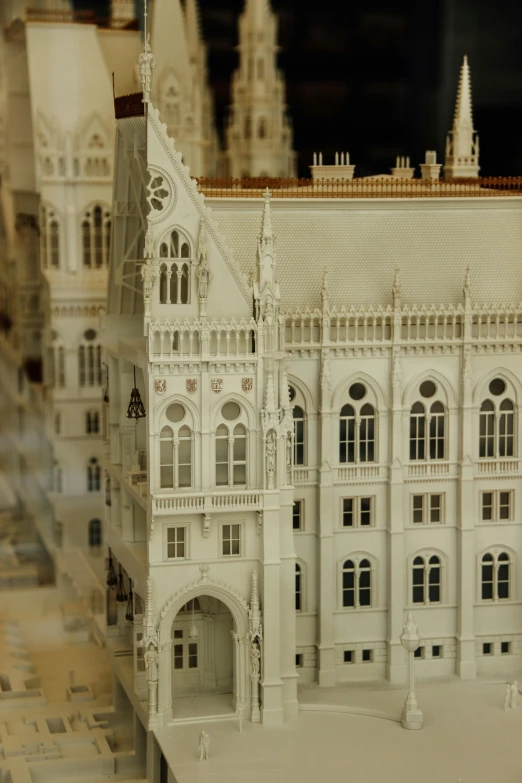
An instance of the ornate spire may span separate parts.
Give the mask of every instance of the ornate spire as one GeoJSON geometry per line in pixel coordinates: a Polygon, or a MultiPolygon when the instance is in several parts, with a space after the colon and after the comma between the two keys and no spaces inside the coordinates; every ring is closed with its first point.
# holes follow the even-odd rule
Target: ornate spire
{"type": "Polygon", "coordinates": [[[286,364],[283,359],[280,374],[280,391],[279,395],[280,399],[280,404],[281,408],[285,409],[290,407],[289,385],[288,382],[286,364]]]}
{"type": "Polygon", "coordinates": [[[395,270],[394,279],[392,289],[392,302],[394,308],[400,308],[402,299],[401,287],[400,278],[400,269],[397,267],[395,270]]]}
{"type": "Polygon", "coordinates": [[[233,77],[230,121],[226,136],[227,155],[230,175],[234,177],[294,177],[296,168],[296,156],[292,148],[292,128],[286,112],[284,81],[277,65],[277,22],[268,0],[247,0],[244,11],[239,20],[239,42],[240,64],[233,77]]]}
{"type": "Polygon", "coordinates": [[[445,177],[477,177],[479,172],[478,157],[478,136],[473,127],[471,87],[470,71],[467,56],[464,56],[463,63],[461,68],[455,110],[452,129],[448,135],[444,171],[445,177]]]}
{"type": "Polygon", "coordinates": [[[463,290],[464,299],[465,305],[469,305],[471,302],[471,296],[470,275],[471,269],[469,263],[466,268],[464,285],[463,290]]]}
{"type": "Polygon", "coordinates": [[[268,370],[265,388],[264,408],[266,412],[271,413],[277,411],[276,399],[275,398],[275,391],[273,371],[271,365],[268,370]]]}
{"type": "Polygon", "coordinates": [[[325,353],[322,358],[321,379],[321,389],[324,391],[331,389],[331,381],[329,361],[328,355],[329,354],[325,353]]]}
{"type": "Polygon", "coordinates": [[[262,630],[258,583],[258,575],[256,570],[252,571],[251,593],[251,597],[249,613],[249,635],[251,640],[258,639],[262,639],[262,630]]]}
{"type": "Polygon", "coordinates": [[[149,103],[152,86],[152,77],[155,66],[155,62],[150,45],[150,36],[147,27],[147,19],[148,15],[147,0],[144,0],[144,51],[138,56],[138,65],[143,94],[143,103],[149,103]]]}
{"type": "Polygon", "coordinates": [[[200,261],[206,260],[208,256],[207,245],[207,241],[206,228],[202,220],[201,222],[198,240],[197,256],[200,261]]]}
{"type": "Polygon", "coordinates": [[[199,10],[197,0],[185,0],[185,23],[186,27],[187,43],[190,59],[193,61],[197,61],[201,58],[203,43],[199,10]]]}
{"type": "Polygon", "coordinates": [[[322,307],[323,311],[327,310],[329,306],[329,300],[328,277],[328,270],[325,268],[323,271],[322,289],[321,291],[322,307]]]}
{"type": "Polygon", "coordinates": [[[263,222],[261,236],[262,244],[265,245],[271,240],[275,239],[273,232],[271,216],[271,208],[270,203],[271,197],[271,193],[268,187],[267,187],[264,194],[264,201],[265,201],[263,217],[263,222]]]}

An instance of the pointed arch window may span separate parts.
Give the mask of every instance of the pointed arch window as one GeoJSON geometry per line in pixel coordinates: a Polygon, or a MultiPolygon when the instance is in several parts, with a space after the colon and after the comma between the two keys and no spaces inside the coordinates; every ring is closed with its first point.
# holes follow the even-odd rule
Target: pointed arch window
{"type": "Polygon", "coordinates": [[[415,604],[429,604],[441,602],[441,563],[440,559],[437,555],[427,556],[419,556],[414,557],[412,568],[412,602],[415,604]]]}
{"type": "Polygon", "coordinates": [[[40,212],[40,249],[42,269],[60,269],[60,232],[58,220],[53,209],[47,205],[42,205],[40,212]]]}
{"type": "Polygon", "coordinates": [[[356,404],[346,404],[341,408],[339,430],[339,464],[374,462],[376,458],[375,421],[376,417],[374,406],[368,402],[362,402],[367,393],[366,387],[360,383],[354,383],[350,388],[349,393],[356,404]]]}
{"type": "Polygon", "coordinates": [[[295,405],[293,409],[294,437],[294,465],[305,465],[305,414],[301,406],[295,405]]]}
{"type": "Polygon", "coordinates": [[[173,403],[167,410],[167,417],[174,424],[163,426],[160,435],[160,487],[174,489],[192,487],[192,429],[185,423],[186,409],[179,403],[173,403]]]}
{"type": "Polygon", "coordinates": [[[502,552],[495,554],[489,552],[482,555],[481,566],[481,599],[485,601],[509,600],[511,596],[511,573],[512,565],[510,556],[507,552],[502,552]]]}
{"type": "Polygon", "coordinates": [[[55,388],[61,388],[65,387],[65,352],[64,347],[57,333],[53,331],[52,336],[52,347],[51,345],[52,356],[53,384],[55,388]]]}
{"type": "Polygon", "coordinates": [[[446,415],[444,406],[441,401],[435,401],[429,407],[418,401],[412,405],[410,412],[410,460],[441,460],[445,458],[446,449],[445,428],[446,415]]]}
{"type": "Polygon", "coordinates": [[[220,414],[227,423],[221,422],[216,429],[215,442],[216,486],[247,486],[247,430],[245,425],[240,421],[233,423],[239,419],[245,419],[245,414],[239,404],[233,401],[229,401],[222,406],[220,414]]]}
{"type": "Polygon", "coordinates": [[[371,607],[372,599],[372,568],[369,559],[364,558],[360,560],[354,559],[348,559],[343,563],[342,576],[342,603],[343,607],[352,608],[371,607]]]}
{"type": "Polygon", "coordinates": [[[80,387],[89,387],[101,385],[101,347],[98,342],[96,330],[88,329],[83,333],[81,342],[78,349],[79,383],[80,387]]]}
{"type": "Polygon", "coordinates": [[[510,393],[505,382],[502,378],[494,378],[489,385],[489,391],[494,399],[488,398],[481,403],[479,418],[479,458],[498,458],[515,456],[515,436],[516,424],[515,407],[513,402],[508,395],[510,393]]]}
{"type": "Polygon", "coordinates": [[[94,457],[89,460],[87,467],[87,492],[98,492],[101,488],[101,468],[97,458],[94,457]]]}
{"type": "Polygon", "coordinates": [[[160,246],[160,258],[165,259],[160,266],[159,300],[161,304],[188,304],[190,300],[190,264],[191,246],[187,237],[177,230],[173,230],[166,241],[162,242],[160,246]]]}
{"type": "Polygon", "coordinates": [[[109,264],[110,237],[111,227],[110,211],[98,204],[96,204],[85,212],[82,218],[81,227],[83,265],[85,269],[95,269],[108,268],[109,264]]]}

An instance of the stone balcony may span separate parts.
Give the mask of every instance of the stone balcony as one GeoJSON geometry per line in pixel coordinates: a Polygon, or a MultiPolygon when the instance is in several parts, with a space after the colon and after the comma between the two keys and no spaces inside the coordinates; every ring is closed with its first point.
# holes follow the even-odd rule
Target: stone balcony
{"type": "Polygon", "coordinates": [[[512,457],[495,459],[482,459],[476,462],[475,473],[481,476],[511,476],[520,475],[522,468],[522,460],[512,457]]]}
{"type": "Polygon", "coordinates": [[[202,491],[198,492],[169,493],[154,495],[152,499],[153,514],[158,515],[195,513],[212,513],[257,510],[262,507],[262,493],[257,490],[213,490],[206,493],[202,491]]]}

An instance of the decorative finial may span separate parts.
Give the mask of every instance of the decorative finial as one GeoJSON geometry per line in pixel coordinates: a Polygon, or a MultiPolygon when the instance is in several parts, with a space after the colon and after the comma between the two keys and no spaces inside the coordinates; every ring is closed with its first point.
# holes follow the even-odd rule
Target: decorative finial
{"type": "Polygon", "coordinates": [[[271,217],[271,213],[270,202],[272,196],[270,191],[268,187],[267,187],[264,194],[264,198],[265,204],[264,209],[263,222],[262,239],[264,242],[274,239],[271,217]]]}
{"type": "Polygon", "coordinates": [[[150,35],[147,30],[147,0],[144,0],[144,51],[139,55],[138,60],[139,73],[143,94],[143,103],[149,103],[151,90],[152,76],[155,67],[155,63],[150,44],[150,35]]]}
{"type": "Polygon", "coordinates": [[[466,268],[464,286],[463,290],[465,302],[468,303],[471,298],[471,292],[470,279],[471,269],[469,263],[466,268]]]}
{"type": "Polygon", "coordinates": [[[392,290],[392,300],[394,308],[400,307],[401,303],[401,294],[400,273],[400,269],[396,266],[392,290]]]}
{"type": "Polygon", "coordinates": [[[328,276],[328,272],[327,268],[324,268],[323,273],[322,287],[321,296],[322,300],[323,310],[328,308],[329,304],[328,276]]]}

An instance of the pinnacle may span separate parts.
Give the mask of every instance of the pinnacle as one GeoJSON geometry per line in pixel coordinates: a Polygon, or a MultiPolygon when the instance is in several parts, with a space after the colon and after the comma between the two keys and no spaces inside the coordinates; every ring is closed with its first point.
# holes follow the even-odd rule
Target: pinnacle
{"type": "Polygon", "coordinates": [[[472,113],[471,83],[470,72],[467,55],[464,55],[463,62],[460,73],[457,97],[454,119],[454,129],[460,126],[465,125],[473,126],[472,113]]]}
{"type": "Polygon", "coordinates": [[[185,5],[184,9],[185,15],[185,21],[187,33],[187,40],[189,52],[192,57],[197,56],[200,47],[202,43],[202,38],[200,14],[199,8],[197,0],[185,0],[185,5]]]}
{"type": "Polygon", "coordinates": [[[270,204],[271,194],[269,189],[267,188],[264,195],[265,202],[263,218],[262,239],[265,240],[274,239],[271,217],[271,211],[270,204]]]}

